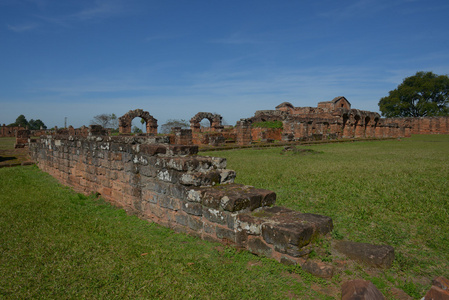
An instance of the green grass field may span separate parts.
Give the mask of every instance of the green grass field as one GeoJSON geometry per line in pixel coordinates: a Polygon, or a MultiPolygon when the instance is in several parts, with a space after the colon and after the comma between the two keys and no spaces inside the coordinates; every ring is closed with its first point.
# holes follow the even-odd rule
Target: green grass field
{"type": "Polygon", "coordinates": [[[442,275],[449,278],[449,135],[419,135],[399,140],[303,146],[322,153],[310,155],[281,154],[281,148],[258,150],[240,150],[205,153],[209,155],[227,157],[228,167],[237,171],[237,182],[273,190],[278,194],[277,204],[304,212],[323,214],[332,217],[334,221],[334,236],[354,241],[391,245],[395,248],[396,258],[393,268],[383,273],[381,279],[388,279],[398,286],[402,284],[411,289],[418,289],[424,279],[442,275]]]}
{"type": "MultiPolygon", "coordinates": [[[[35,167],[0,168],[0,298],[13,299],[36,298],[97,298],[230,299],[328,299],[339,298],[339,291],[342,280],[354,278],[370,279],[388,298],[390,287],[398,287],[417,299],[423,296],[434,276],[449,276],[449,136],[417,136],[399,141],[363,142],[306,146],[320,153],[307,155],[281,154],[282,148],[236,150],[204,153],[228,158],[228,167],[237,171],[237,182],[273,190],[278,194],[277,204],[298,210],[331,216],[334,221],[334,238],[395,246],[396,260],[390,270],[376,270],[356,265],[354,269],[337,272],[332,280],[318,279],[304,272],[298,267],[287,267],[276,262],[181,234],[177,234],[168,229],[126,215],[124,211],[112,207],[101,200],[75,193],[35,167]]],[[[330,256],[327,261],[335,263],[330,256]]]]}
{"type": "Polygon", "coordinates": [[[92,196],[86,197],[58,184],[55,179],[33,167],[0,168],[0,299],[69,299],[73,298],[104,299],[282,299],[289,297],[332,299],[325,295],[338,293],[332,286],[297,269],[287,267],[271,260],[257,257],[247,252],[238,252],[234,249],[181,234],[176,234],[172,230],[126,215],[124,211],[115,208],[92,196]],[[331,286],[327,292],[312,291],[311,285],[331,286]]]}
{"type": "Polygon", "coordinates": [[[22,163],[29,160],[29,158],[27,154],[27,150],[23,148],[21,149],[13,149],[16,141],[16,137],[7,137],[5,138],[0,138],[0,167],[20,165],[22,163]]]}

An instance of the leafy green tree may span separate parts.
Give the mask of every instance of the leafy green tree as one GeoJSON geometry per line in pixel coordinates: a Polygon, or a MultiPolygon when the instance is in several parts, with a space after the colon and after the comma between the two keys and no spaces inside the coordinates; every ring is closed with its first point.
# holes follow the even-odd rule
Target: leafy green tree
{"type": "Polygon", "coordinates": [[[437,75],[431,72],[423,72],[421,71],[410,77],[405,78],[401,84],[396,89],[389,92],[389,96],[381,98],[378,104],[383,117],[411,117],[434,116],[442,116],[449,115],[449,77],[446,75],[437,75]]]}
{"type": "Polygon", "coordinates": [[[25,129],[28,125],[29,127],[29,123],[24,115],[22,114],[17,117],[15,122],[8,125],[9,126],[18,126],[25,127],[25,129]]]}
{"type": "Polygon", "coordinates": [[[35,120],[31,119],[29,122],[29,129],[34,130],[38,130],[42,128],[43,129],[47,129],[47,126],[39,119],[35,120]]]}
{"type": "Polygon", "coordinates": [[[165,134],[170,133],[172,128],[175,127],[181,127],[182,129],[186,129],[190,128],[190,123],[183,119],[169,119],[165,124],[161,125],[161,129],[160,132],[165,134]]]}

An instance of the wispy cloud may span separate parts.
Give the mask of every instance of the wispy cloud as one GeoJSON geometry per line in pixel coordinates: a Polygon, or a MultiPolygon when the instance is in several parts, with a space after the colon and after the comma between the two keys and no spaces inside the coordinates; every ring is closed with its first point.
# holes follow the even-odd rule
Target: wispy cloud
{"type": "Polygon", "coordinates": [[[130,5],[125,6],[124,0],[97,0],[92,3],[90,1],[88,5],[84,5],[77,10],[76,11],[58,15],[36,14],[35,17],[44,22],[64,27],[70,27],[77,24],[77,23],[89,21],[97,21],[105,19],[120,16],[129,13],[130,9],[129,10],[130,5]]]}
{"type": "Polygon", "coordinates": [[[97,0],[93,5],[85,8],[78,12],[67,17],[68,18],[80,20],[89,20],[99,18],[106,18],[115,16],[124,12],[124,5],[123,1],[97,0]]]}
{"type": "Polygon", "coordinates": [[[31,23],[31,24],[13,25],[7,25],[8,29],[14,32],[19,32],[17,33],[29,31],[36,29],[38,26],[39,25],[35,23],[31,23]]]}

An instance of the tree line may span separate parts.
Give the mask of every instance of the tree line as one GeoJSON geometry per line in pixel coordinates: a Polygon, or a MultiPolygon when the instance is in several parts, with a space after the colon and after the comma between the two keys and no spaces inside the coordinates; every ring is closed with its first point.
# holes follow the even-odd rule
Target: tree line
{"type": "Polygon", "coordinates": [[[32,119],[28,121],[24,115],[22,114],[17,117],[15,122],[8,125],[6,126],[21,127],[27,128],[31,130],[47,129],[47,127],[44,123],[44,122],[39,119],[36,120],[32,119]]]}

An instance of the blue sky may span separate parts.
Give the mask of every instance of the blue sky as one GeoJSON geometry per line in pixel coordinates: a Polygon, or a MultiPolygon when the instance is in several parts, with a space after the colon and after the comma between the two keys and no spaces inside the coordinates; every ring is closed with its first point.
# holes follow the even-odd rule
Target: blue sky
{"type": "Polygon", "coordinates": [[[296,106],[316,106],[318,102],[330,100],[337,96],[345,96],[355,108],[378,112],[378,100],[408,77],[419,71],[432,71],[437,74],[449,74],[449,1],[413,0],[296,1],[292,0],[258,1],[210,1],[90,0],[0,0],[0,124],[13,122],[22,113],[29,119],[40,119],[48,126],[63,127],[65,116],[73,127],[89,125],[94,116],[103,113],[114,113],[119,116],[132,109],[141,108],[150,112],[162,126],[168,119],[189,119],[201,111],[219,113],[231,125],[241,118],[251,117],[256,110],[273,109],[285,100],[296,106]]]}

